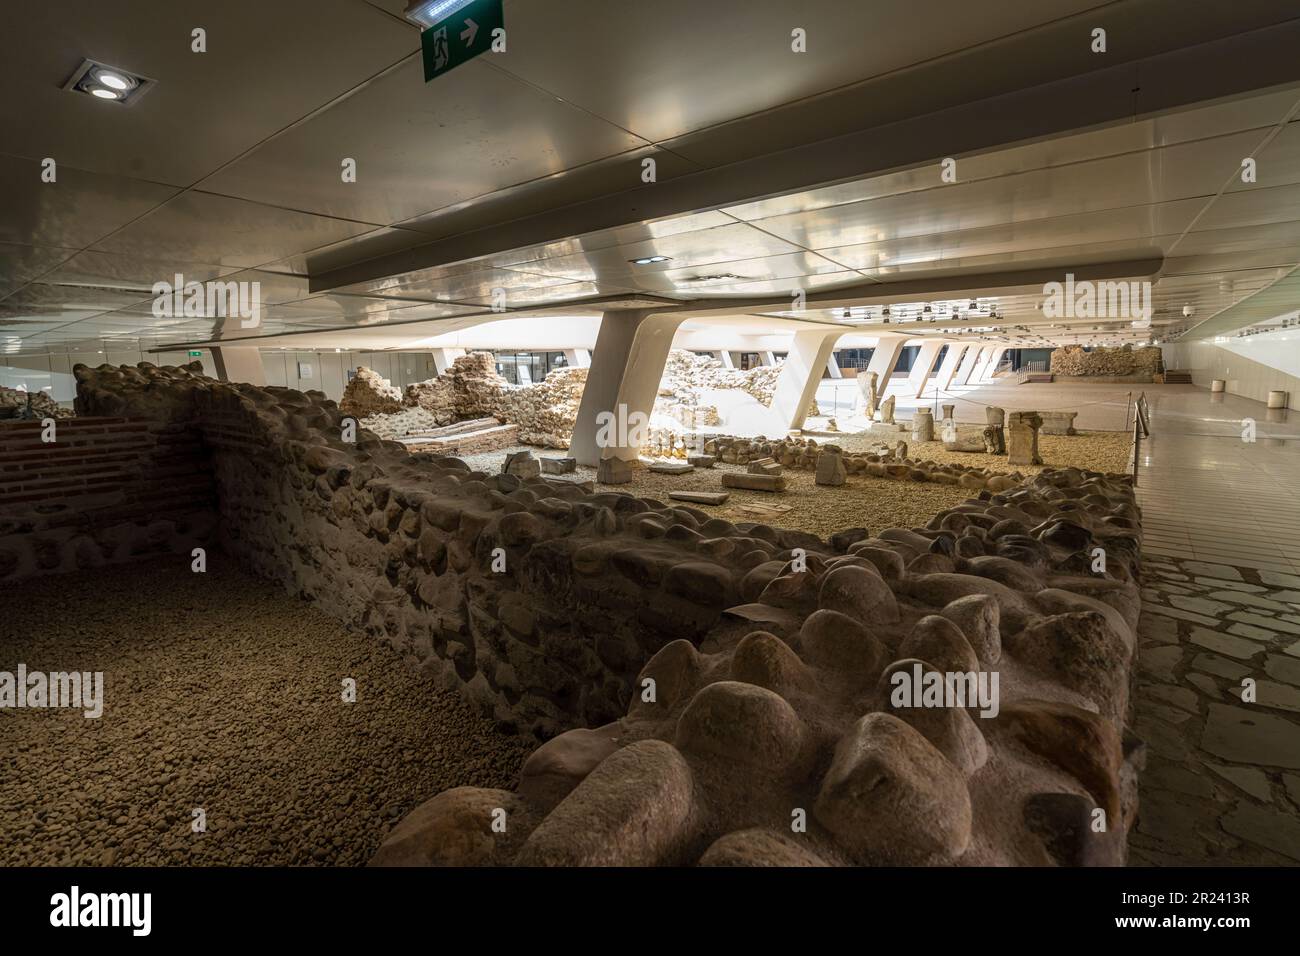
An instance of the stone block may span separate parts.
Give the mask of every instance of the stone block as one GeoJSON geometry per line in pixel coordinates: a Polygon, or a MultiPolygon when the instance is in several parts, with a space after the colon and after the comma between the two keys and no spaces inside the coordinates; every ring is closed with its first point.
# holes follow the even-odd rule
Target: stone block
{"type": "Polygon", "coordinates": [[[934,441],[934,421],[932,411],[927,408],[917,409],[913,417],[911,437],[914,442],[921,441],[934,441]]]}
{"type": "Polygon", "coordinates": [[[1042,419],[1035,411],[1011,413],[1010,418],[1010,439],[1008,447],[1009,465],[1043,465],[1038,448],[1038,432],[1042,424],[1042,419]]]}
{"type": "Polygon", "coordinates": [[[1074,421],[1079,412],[1055,411],[1039,413],[1043,423],[1040,430],[1042,434],[1064,435],[1075,436],[1077,432],[1074,426],[1074,421]]]}
{"type": "Polygon", "coordinates": [[[712,455],[701,454],[688,456],[687,460],[690,465],[695,468],[708,469],[713,467],[716,461],[716,457],[712,455]]]}
{"type": "Polygon", "coordinates": [[[697,504],[720,505],[729,500],[729,493],[723,492],[683,491],[674,491],[669,493],[669,499],[697,504]]]}
{"type": "Polygon", "coordinates": [[[542,472],[549,474],[561,474],[574,472],[576,469],[576,459],[571,457],[544,457],[539,459],[542,472]]]}
{"type": "Polygon", "coordinates": [[[539,477],[541,473],[541,467],[538,461],[533,455],[531,451],[527,450],[509,454],[504,461],[500,472],[522,479],[526,479],[539,477]]]}
{"type": "Polygon", "coordinates": [[[841,455],[834,453],[824,452],[817,457],[815,481],[816,485],[837,486],[845,484],[847,477],[847,472],[841,455]]]}
{"type": "Polygon", "coordinates": [[[782,475],[734,473],[729,472],[723,475],[722,483],[724,487],[774,492],[784,491],[786,487],[786,480],[782,475]]]}
{"type": "Polygon", "coordinates": [[[633,467],[631,462],[617,458],[603,458],[599,463],[597,471],[597,482],[604,484],[623,484],[630,483],[633,479],[633,467]]]}

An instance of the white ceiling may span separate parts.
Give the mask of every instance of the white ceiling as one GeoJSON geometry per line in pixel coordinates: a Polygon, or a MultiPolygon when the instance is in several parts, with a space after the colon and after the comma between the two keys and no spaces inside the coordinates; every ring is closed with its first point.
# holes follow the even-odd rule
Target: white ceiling
{"type": "MultiPolygon", "coordinates": [[[[421,81],[418,30],[400,19],[403,0],[314,0],[213,4],[191,1],[123,6],[89,2],[30,4],[6,23],[0,74],[12,94],[0,101],[0,128],[21,133],[0,146],[0,353],[73,349],[106,341],[124,349],[249,335],[236,321],[153,317],[150,285],[174,277],[260,281],[263,336],[304,336],[436,320],[428,335],[481,319],[499,288],[517,316],[603,297],[651,294],[676,301],[771,298],[874,282],[888,302],[888,283],[1165,256],[1156,289],[1157,325],[1171,326],[1185,303],[1204,319],[1270,286],[1300,261],[1300,85],[1007,147],[958,153],[958,183],[942,184],[935,161],[738,204],[699,203],[695,209],[312,292],[308,277],[628,187],[653,156],[661,183],[893,118],[926,101],[938,105],[1094,68],[1084,29],[1092,22],[1114,23],[1116,59],[1294,17],[1284,3],[1242,3],[1221,27],[1222,10],[1172,18],[1171,0],[1008,0],[995,5],[933,0],[920,28],[915,0],[872,2],[744,0],[633,2],[595,0],[505,0],[509,52],[481,57],[426,85],[421,81]],[[120,66],[158,82],[139,103],[124,108],[60,89],[83,56],[120,66]],[[1243,155],[1258,159],[1259,183],[1233,181],[1243,155]],[[807,29],[809,54],[789,53],[791,27],[807,29]],[[1159,13],[1164,33],[1119,30],[1159,13]],[[189,51],[194,26],[207,30],[208,53],[189,51]],[[39,181],[44,157],[58,161],[57,183],[39,181]],[[341,182],[344,158],[357,160],[357,183],[341,182]],[[983,70],[945,68],[978,54],[983,70]],[[664,263],[635,267],[630,258],[669,255],[664,263]],[[923,68],[928,82],[905,86],[923,68]]],[[[1032,296],[1008,294],[997,311],[1018,324],[1039,326],[1032,296]]],[[[797,320],[839,321],[814,308],[797,320]]]]}

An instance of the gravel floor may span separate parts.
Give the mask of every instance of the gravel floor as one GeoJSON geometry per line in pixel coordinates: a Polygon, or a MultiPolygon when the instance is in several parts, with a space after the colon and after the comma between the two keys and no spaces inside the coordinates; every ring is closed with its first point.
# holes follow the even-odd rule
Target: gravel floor
{"type": "MultiPolygon", "coordinates": [[[[683,475],[664,475],[645,470],[638,472],[631,483],[620,485],[598,485],[596,489],[618,491],[667,502],[670,491],[729,491],[730,497],[722,506],[692,505],[733,522],[747,521],[808,531],[826,537],[833,532],[853,527],[867,527],[873,534],[887,528],[924,525],[938,512],[970,498],[970,491],[953,486],[898,481],[851,475],[845,485],[836,487],[817,486],[813,472],[786,469],[787,491],[779,493],[722,488],[722,474],[727,471],[744,472],[745,467],[717,464],[713,469],[699,469],[683,475]],[[744,514],[734,510],[741,504],[781,505],[792,510],[770,518],[744,514]]],[[[462,457],[472,468],[496,474],[509,453],[528,449],[528,445],[462,457]]],[[[570,478],[594,481],[596,469],[581,467],[570,478]]],[[[531,448],[538,457],[564,457],[565,451],[531,448]]]]}
{"type": "MultiPolygon", "coordinates": [[[[1045,465],[1012,467],[1005,456],[945,451],[942,441],[912,442],[909,432],[901,432],[889,442],[900,440],[907,442],[910,456],[919,459],[928,459],[943,464],[953,463],[1007,473],[1018,471],[1026,475],[1038,473],[1045,468],[1075,467],[1104,472],[1125,472],[1132,440],[1126,432],[1081,432],[1074,436],[1039,434],[1039,451],[1045,465]]],[[[841,445],[847,451],[866,451],[885,441],[880,434],[841,433],[837,434],[814,434],[818,442],[833,442],[841,445]]]]}
{"type": "Polygon", "coordinates": [[[191,573],[188,557],[119,566],[84,574],[37,578],[0,592],[0,669],[104,671],[104,716],[87,720],[79,710],[0,710],[0,865],[115,865],[362,864],[402,813],[453,785],[511,788],[533,743],[502,734],[454,695],[440,691],[389,648],[347,630],[309,605],[231,567],[221,555],[210,551],[207,574],[191,573]],[[356,679],[357,702],[341,701],[342,679],[356,679]],[[193,809],[206,810],[207,833],[191,832],[193,809]]]}

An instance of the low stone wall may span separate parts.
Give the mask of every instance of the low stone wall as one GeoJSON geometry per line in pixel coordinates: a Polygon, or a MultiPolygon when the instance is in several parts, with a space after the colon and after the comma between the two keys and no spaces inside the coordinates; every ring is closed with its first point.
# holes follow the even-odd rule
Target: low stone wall
{"type": "Polygon", "coordinates": [[[48,417],[59,419],[72,417],[74,413],[70,410],[63,407],[44,391],[30,392],[23,390],[0,386],[0,422],[15,420],[29,409],[36,419],[42,419],[48,417]]]}
{"type": "Polygon", "coordinates": [[[6,582],[36,574],[68,571],[137,559],[165,552],[184,554],[207,541],[216,520],[216,496],[208,456],[196,431],[184,423],[115,417],[83,417],[57,420],[52,443],[41,440],[44,429],[40,421],[0,422],[0,579],[6,582]]]}
{"type": "Polygon", "coordinates": [[[456,459],[415,454],[363,431],[354,445],[340,440],[340,411],[320,393],[213,382],[196,369],[78,369],[80,408],[154,414],[193,424],[213,451],[225,546],[244,564],[399,649],[511,725],[550,739],[529,758],[516,791],[458,788],[434,797],[403,820],[374,858],[380,864],[1119,864],[1134,815],[1141,746],[1125,736],[1138,609],[1139,514],[1126,481],[1070,469],[1050,471],[995,495],[989,489],[914,529],[847,529],[829,538],[709,517],[697,509],[557,483],[472,472],[456,459]],[[997,675],[1001,692],[987,717],[975,706],[906,707],[891,696],[895,676],[914,671],[997,675]]]}
{"type": "Polygon", "coordinates": [[[546,743],[528,759],[515,791],[457,788],[438,795],[403,819],[373,859],[374,865],[1121,865],[1136,810],[1136,782],[1144,747],[1124,733],[1140,600],[1133,578],[1138,552],[1137,510],[1126,483],[1066,469],[1042,474],[1009,494],[982,497],[936,516],[926,528],[843,531],[823,550],[798,556],[784,549],[760,555],[740,582],[738,599],[703,641],[677,639],[660,650],[638,674],[634,702],[622,719],[602,727],[572,730],[546,743]],[[977,707],[911,708],[893,698],[897,674],[998,673],[1001,703],[996,715],[981,716],[977,707]],[[1105,572],[1089,571],[1094,547],[1106,551],[1105,572]]]}

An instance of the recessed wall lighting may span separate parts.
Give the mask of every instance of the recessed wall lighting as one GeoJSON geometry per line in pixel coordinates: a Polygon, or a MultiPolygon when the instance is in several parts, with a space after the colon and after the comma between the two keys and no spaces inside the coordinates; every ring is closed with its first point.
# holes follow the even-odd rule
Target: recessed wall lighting
{"type": "Polygon", "coordinates": [[[632,264],[639,265],[645,265],[668,261],[671,257],[659,255],[636,258],[629,260],[632,264]]]}
{"type": "Polygon", "coordinates": [[[123,105],[128,105],[135,102],[154,85],[154,81],[118,67],[85,59],[64,85],[65,90],[87,94],[99,99],[123,105]]]}

